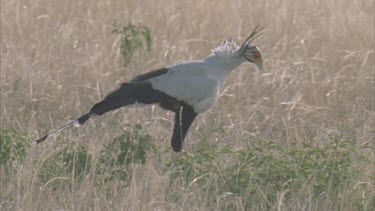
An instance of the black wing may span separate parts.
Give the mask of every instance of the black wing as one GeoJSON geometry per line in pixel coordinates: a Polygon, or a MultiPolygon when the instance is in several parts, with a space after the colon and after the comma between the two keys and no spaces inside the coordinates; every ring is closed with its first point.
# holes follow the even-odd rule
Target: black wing
{"type": "Polygon", "coordinates": [[[137,82],[144,81],[148,79],[162,75],[167,73],[170,70],[167,68],[161,68],[156,70],[155,70],[142,74],[139,75],[132,79],[130,82],[137,82]]]}

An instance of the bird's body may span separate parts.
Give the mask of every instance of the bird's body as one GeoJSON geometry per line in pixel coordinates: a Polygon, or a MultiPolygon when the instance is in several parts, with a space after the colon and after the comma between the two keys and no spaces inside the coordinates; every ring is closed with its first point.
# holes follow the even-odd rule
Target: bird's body
{"type": "MultiPolygon", "coordinates": [[[[124,83],[116,90],[107,95],[104,99],[93,106],[88,113],[84,115],[60,129],[60,130],[71,124],[78,126],[84,124],[89,118],[97,115],[101,115],[109,111],[117,109],[121,107],[138,103],[145,104],[158,104],[163,108],[175,113],[175,123],[171,143],[174,151],[180,151],[182,147],[182,143],[190,126],[198,114],[202,113],[210,109],[214,105],[218,98],[226,78],[230,72],[247,60],[256,64],[261,68],[262,62],[261,55],[259,49],[255,46],[245,43],[260,31],[255,29],[241,47],[231,41],[225,41],[224,44],[214,49],[212,54],[201,60],[192,61],[164,67],[138,76],[126,83],[124,83]]],[[[48,136],[48,134],[37,141],[38,143],[45,140],[48,136]]]]}
{"type": "Polygon", "coordinates": [[[178,64],[167,67],[168,72],[162,75],[148,79],[154,89],[162,91],[170,96],[186,102],[193,107],[195,112],[201,113],[210,109],[217,100],[221,89],[227,76],[233,69],[232,67],[217,64],[211,62],[212,57],[206,58],[208,59],[178,64]]]}

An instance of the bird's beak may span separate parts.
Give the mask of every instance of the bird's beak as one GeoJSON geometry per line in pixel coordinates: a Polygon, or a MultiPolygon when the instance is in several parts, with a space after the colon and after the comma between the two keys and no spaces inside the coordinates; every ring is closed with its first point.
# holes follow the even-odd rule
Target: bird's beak
{"type": "Polygon", "coordinates": [[[259,71],[262,71],[263,69],[263,63],[262,59],[260,59],[254,62],[254,63],[257,67],[259,71]]]}

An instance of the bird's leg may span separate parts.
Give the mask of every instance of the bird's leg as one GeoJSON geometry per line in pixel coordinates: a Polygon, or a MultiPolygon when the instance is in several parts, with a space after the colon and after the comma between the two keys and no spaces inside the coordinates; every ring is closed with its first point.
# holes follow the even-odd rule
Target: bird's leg
{"type": "Polygon", "coordinates": [[[175,152],[177,152],[181,151],[183,142],[186,135],[192,123],[196,117],[197,115],[194,111],[194,109],[190,106],[181,106],[179,110],[175,112],[175,121],[174,130],[171,142],[172,147],[175,152]]]}

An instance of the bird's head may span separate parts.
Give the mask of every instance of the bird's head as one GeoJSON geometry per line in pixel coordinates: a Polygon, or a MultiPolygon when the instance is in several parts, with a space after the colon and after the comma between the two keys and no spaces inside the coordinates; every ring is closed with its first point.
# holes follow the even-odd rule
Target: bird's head
{"type": "Polygon", "coordinates": [[[248,61],[255,64],[259,70],[263,70],[263,62],[261,53],[258,47],[251,44],[251,42],[262,34],[260,31],[264,28],[260,28],[257,25],[254,29],[243,43],[241,46],[237,45],[232,39],[225,40],[223,44],[217,47],[212,50],[214,56],[209,58],[216,62],[218,61],[222,64],[225,64],[231,68],[229,69],[233,69],[245,61],[248,61]]]}
{"type": "Polygon", "coordinates": [[[238,50],[238,54],[246,60],[250,62],[255,64],[259,70],[262,70],[263,68],[263,62],[261,53],[258,47],[253,45],[251,45],[251,42],[262,34],[263,33],[259,33],[263,28],[257,29],[260,27],[258,26],[254,28],[254,29],[251,33],[238,50]]]}

